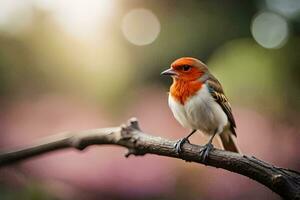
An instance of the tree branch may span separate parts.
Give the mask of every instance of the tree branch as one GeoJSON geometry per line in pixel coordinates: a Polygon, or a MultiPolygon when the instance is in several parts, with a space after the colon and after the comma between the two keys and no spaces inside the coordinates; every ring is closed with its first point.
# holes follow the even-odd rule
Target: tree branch
{"type": "Polygon", "coordinates": [[[74,148],[82,150],[91,145],[111,144],[126,147],[128,151],[125,156],[134,155],[154,154],[163,156],[172,157],[220,168],[246,176],[264,185],[281,196],[286,199],[300,199],[300,173],[295,171],[274,166],[258,159],[257,158],[221,150],[215,149],[211,151],[205,163],[199,158],[199,153],[201,146],[185,143],[182,148],[183,152],[179,156],[174,150],[175,141],[170,141],[166,139],[149,135],[141,131],[139,127],[136,119],[131,119],[127,125],[123,125],[119,127],[96,129],[77,132],[71,132],[60,134],[51,138],[46,139],[42,142],[25,148],[13,151],[0,153],[0,167],[2,167],[28,158],[52,151],[68,148],[74,148]]]}

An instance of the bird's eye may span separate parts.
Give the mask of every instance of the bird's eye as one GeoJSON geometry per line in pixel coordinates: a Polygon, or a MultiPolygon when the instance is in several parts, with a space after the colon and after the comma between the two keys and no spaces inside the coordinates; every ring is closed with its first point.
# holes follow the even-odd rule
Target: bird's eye
{"type": "Polygon", "coordinates": [[[188,65],[184,65],[182,68],[183,71],[188,71],[192,68],[188,65]]]}

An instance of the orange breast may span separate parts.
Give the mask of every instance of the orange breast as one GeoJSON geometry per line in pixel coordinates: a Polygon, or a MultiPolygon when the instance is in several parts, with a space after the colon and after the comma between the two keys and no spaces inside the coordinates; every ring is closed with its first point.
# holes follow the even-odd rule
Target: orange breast
{"type": "Polygon", "coordinates": [[[174,98],[183,105],[184,105],[187,99],[192,96],[196,94],[199,89],[201,88],[203,83],[202,83],[199,81],[190,81],[178,80],[174,80],[172,86],[171,84],[170,93],[172,96],[174,98]]]}

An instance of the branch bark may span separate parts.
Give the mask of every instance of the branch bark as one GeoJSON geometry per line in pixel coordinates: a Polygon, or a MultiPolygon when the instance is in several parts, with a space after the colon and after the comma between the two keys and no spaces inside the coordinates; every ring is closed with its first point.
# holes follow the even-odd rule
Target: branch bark
{"type": "Polygon", "coordinates": [[[264,185],[285,199],[300,199],[300,174],[299,172],[274,166],[258,159],[252,156],[248,156],[221,150],[215,149],[211,151],[205,163],[199,157],[199,153],[201,146],[185,143],[182,148],[183,152],[179,156],[174,149],[175,142],[159,137],[152,136],[145,133],[140,130],[138,123],[136,119],[131,119],[128,124],[117,127],[89,130],[77,132],[69,132],[57,135],[40,142],[35,145],[12,151],[0,153],[0,167],[15,163],[31,157],[43,154],[49,152],[67,148],[74,148],[82,150],[91,145],[99,145],[108,144],[126,147],[129,151],[124,156],[135,155],[154,154],[169,157],[177,158],[206,165],[224,169],[236,173],[246,176],[264,185]]]}

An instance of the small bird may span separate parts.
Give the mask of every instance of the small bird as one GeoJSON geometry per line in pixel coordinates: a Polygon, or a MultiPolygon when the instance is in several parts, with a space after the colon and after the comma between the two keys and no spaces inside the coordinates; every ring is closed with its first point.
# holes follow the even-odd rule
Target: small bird
{"type": "Polygon", "coordinates": [[[171,110],[175,118],[182,126],[191,130],[190,134],[183,138],[177,141],[175,147],[178,154],[182,152],[182,146],[185,142],[189,142],[188,138],[198,130],[207,135],[211,136],[208,142],[200,151],[201,160],[205,161],[210,152],[213,148],[212,141],[215,135],[219,135],[223,148],[226,150],[239,153],[238,147],[236,144],[236,133],[235,131],[236,125],[229,102],[225,95],[220,83],[209,71],[206,65],[199,60],[191,57],[184,57],[176,60],[172,63],[170,68],[162,72],[161,75],[170,75],[173,79],[173,83],[170,88],[168,103],[171,110]]]}

